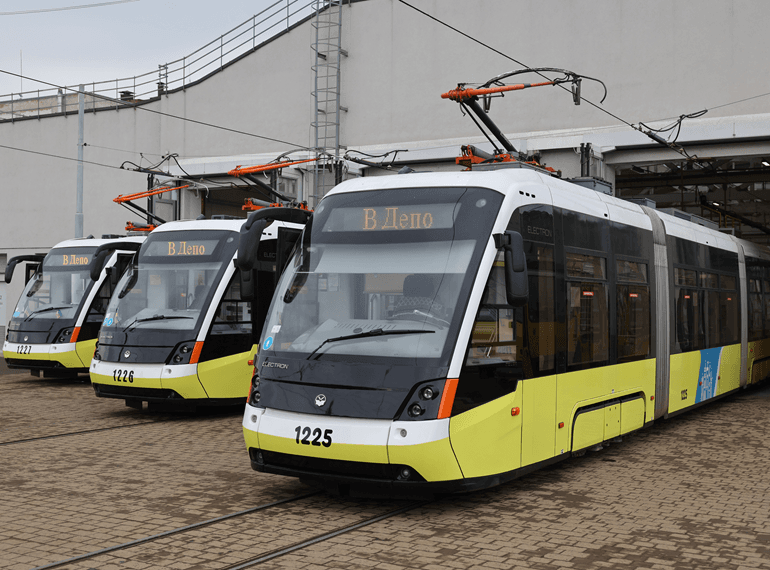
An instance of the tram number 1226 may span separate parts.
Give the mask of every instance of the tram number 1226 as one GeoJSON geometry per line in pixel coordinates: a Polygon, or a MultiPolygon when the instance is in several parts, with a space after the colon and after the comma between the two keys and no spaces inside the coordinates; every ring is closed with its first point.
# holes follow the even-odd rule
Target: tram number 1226
{"type": "Polygon", "coordinates": [[[134,374],[133,370],[129,371],[130,370],[126,370],[114,369],[113,372],[113,380],[117,382],[124,382],[133,383],[134,378],[134,374]]]}
{"type": "Polygon", "coordinates": [[[333,429],[327,429],[323,431],[319,428],[312,429],[307,426],[298,426],[295,428],[296,436],[296,443],[299,444],[329,447],[331,446],[332,442],[331,434],[333,433],[333,429]],[[322,434],[324,439],[321,441],[322,434]],[[311,435],[314,437],[310,440],[311,435]]]}

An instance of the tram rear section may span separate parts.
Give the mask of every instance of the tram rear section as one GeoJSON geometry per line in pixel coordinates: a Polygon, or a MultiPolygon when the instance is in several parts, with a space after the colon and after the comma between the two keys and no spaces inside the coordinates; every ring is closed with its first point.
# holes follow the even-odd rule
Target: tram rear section
{"type": "Polygon", "coordinates": [[[651,423],[761,380],[766,375],[768,324],[761,309],[770,290],[764,274],[768,251],[701,226],[590,191],[531,169],[423,174],[344,182],[323,200],[306,229],[280,281],[267,317],[242,428],[254,470],[295,476],[345,493],[466,491],[495,485],[556,461],[598,447],[651,423]]]}

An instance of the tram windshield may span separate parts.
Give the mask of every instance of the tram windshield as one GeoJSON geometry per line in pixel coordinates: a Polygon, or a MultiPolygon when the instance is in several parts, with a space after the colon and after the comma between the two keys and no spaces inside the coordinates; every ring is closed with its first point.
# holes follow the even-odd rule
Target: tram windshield
{"type": "Polygon", "coordinates": [[[115,327],[124,331],[154,329],[191,330],[197,328],[223,275],[237,248],[238,232],[218,230],[186,230],[188,231],[152,233],[140,249],[137,264],[126,272],[119,283],[107,309],[103,327],[115,327]]]}
{"type": "Polygon", "coordinates": [[[42,268],[26,285],[12,317],[28,320],[35,319],[74,319],[82,300],[92,285],[88,266],[97,247],[79,247],[75,248],[53,248],[43,261],[42,268]]]}
{"type": "Polygon", "coordinates": [[[261,353],[316,360],[407,360],[428,365],[445,365],[454,346],[480,260],[502,201],[502,195],[488,189],[472,188],[420,188],[338,194],[324,199],[306,228],[280,281],[262,334],[261,353]]]}

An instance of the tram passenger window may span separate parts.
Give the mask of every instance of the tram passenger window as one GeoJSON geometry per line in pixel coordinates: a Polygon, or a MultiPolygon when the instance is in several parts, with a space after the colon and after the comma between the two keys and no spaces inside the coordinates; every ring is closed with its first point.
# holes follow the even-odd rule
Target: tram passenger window
{"type": "Polygon", "coordinates": [[[770,337],[770,281],[763,280],[764,290],[763,300],[764,316],[764,338],[770,337]]]}
{"type": "Polygon", "coordinates": [[[598,280],[606,281],[606,261],[603,257],[567,252],[567,294],[568,344],[567,367],[586,368],[609,360],[609,324],[608,295],[606,284],[598,280]],[[595,279],[598,281],[583,281],[589,278],[595,279]]]}
{"type": "Polygon", "coordinates": [[[527,343],[530,356],[532,370],[534,375],[545,375],[554,371],[556,350],[555,341],[556,329],[554,252],[552,247],[530,244],[526,252],[529,280],[529,287],[530,297],[528,302],[526,319],[528,336],[527,343]]]}
{"type": "Polygon", "coordinates": [[[650,332],[650,300],[649,287],[647,283],[647,265],[643,263],[621,260],[617,261],[617,328],[618,362],[626,362],[648,357],[651,351],[650,332]]]}
{"type": "Polygon", "coordinates": [[[749,307],[749,320],[748,325],[749,341],[759,340],[763,338],[763,322],[764,318],[763,299],[761,288],[761,279],[748,279],[749,307]]]}
{"type": "MultiPolygon", "coordinates": [[[[741,337],[740,324],[740,306],[738,302],[738,291],[723,291],[719,293],[719,318],[722,324],[722,345],[733,344],[740,342],[741,337]]],[[[729,276],[728,279],[735,283],[735,278],[729,276]]]]}
{"type": "Polygon", "coordinates": [[[716,291],[700,291],[702,312],[701,317],[702,321],[702,325],[705,335],[702,343],[698,345],[701,348],[711,348],[721,346],[721,339],[719,311],[719,293],[716,291]]]}

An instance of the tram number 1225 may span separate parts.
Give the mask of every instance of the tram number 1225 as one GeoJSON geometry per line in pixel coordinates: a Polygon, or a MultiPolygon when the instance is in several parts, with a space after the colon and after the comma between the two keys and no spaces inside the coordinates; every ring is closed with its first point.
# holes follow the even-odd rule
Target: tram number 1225
{"type": "Polygon", "coordinates": [[[323,431],[319,428],[312,429],[309,427],[298,426],[295,428],[296,436],[296,443],[299,444],[329,447],[331,446],[332,442],[331,434],[333,433],[333,429],[327,429],[323,431]],[[313,438],[311,442],[310,438],[312,433],[313,438]],[[323,441],[321,441],[321,437],[323,434],[323,441]]]}
{"type": "Polygon", "coordinates": [[[130,370],[126,370],[114,369],[113,372],[113,380],[117,382],[124,382],[133,383],[134,378],[134,374],[133,370],[129,371],[130,370]]]}

